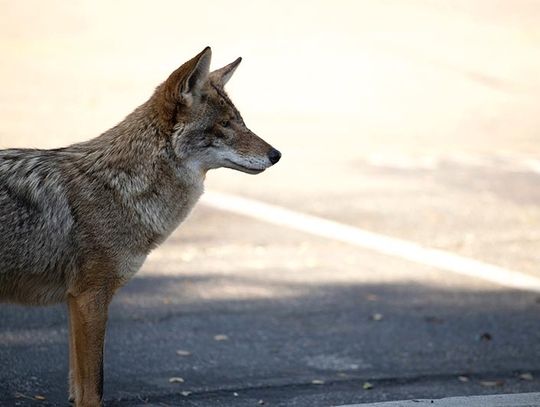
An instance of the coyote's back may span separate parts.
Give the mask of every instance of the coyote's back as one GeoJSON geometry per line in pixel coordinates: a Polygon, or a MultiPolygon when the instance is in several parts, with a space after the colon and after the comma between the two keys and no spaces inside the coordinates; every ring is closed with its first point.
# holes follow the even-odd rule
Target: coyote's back
{"type": "Polygon", "coordinates": [[[59,156],[58,151],[14,149],[0,151],[0,299],[18,302],[40,304],[62,301],[65,297],[65,289],[76,258],[73,230],[74,221],[70,209],[64,183],[59,170],[59,156]]]}

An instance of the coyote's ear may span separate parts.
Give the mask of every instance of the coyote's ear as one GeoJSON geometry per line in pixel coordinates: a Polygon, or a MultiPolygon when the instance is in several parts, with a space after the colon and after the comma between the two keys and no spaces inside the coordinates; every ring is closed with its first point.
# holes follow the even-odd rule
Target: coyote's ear
{"type": "Polygon", "coordinates": [[[165,108],[171,110],[177,103],[181,103],[187,106],[191,106],[194,98],[200,91],[203,84],[208,78],[211,55],[211,51],[210,47],[206,47],[205,49],[193,58],[182,65],[172,73],[161,87],[159,92],[165,108]]]}
{"type": "Polygon", "coordinates": [[[193,104],[194,99],[199,95],[203,84],[208,79],[211,56],[211,47],[207,47],[193,58],[182,65],[171,74],[166,81],[157,88],[153,97],[160,120],[165,128],[169,129],[174,126],[178,109],[180,104],[189,107],[193,104]]]}
{"type": "Polygon", "coordinates": [[[209,77],[212,82],[219,86],[224,87],[231,77],[242,60],[242,58],[240,57],[233,62],[221,68],[210,73],[209,77]]]}
{"type": "Polygon", "coordinates": [[[191,105],[194,96],[198,94],[202,86],[208,77],[211,58],[211,51],[210,47],[206,47],[202,52],[186,63],[180,68],[185,67],[183,74],[178,80],[177,87],[178,85],[178,93],[181,101],[187,105],[191,105]]]}

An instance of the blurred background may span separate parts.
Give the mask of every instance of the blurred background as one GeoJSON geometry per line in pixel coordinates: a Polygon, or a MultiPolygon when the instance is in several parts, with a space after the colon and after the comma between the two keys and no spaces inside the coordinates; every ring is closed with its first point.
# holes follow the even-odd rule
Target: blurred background
{"type": "MultiPolygon", "coordinates": [[[[213,70],[243,56],[243,62],[227,86],[230,95],[251,129],[284,153],[278,165],[255,177],[227,170],[214,171],[208,176],[206,189],[240,195],[462,255],[540,278],[540,2],[500,0],[255,1],[22,1],[0,0],[0,147],[58,147],[96,137],[145,101],[170,72],[209,45],[213,51],[213,70]]],[[[130,350],[144,354],[146,371],[138,371],[125,359],[109,366],[110,395],[128,394],[130,373],[146,387],[169,393],[167,377],[182,368],[189,391],[210,391],[214,384],[278,383],[283,376],[298,384],[325,377],[325,381],[391,377],[495,372],[506,380],[507,387],[441,385],[439,393],[422,390],[420,396],[538,389],[537,381],[514,381],[515,372],[538,370],[540,350],[537,293],[517,292],[494,284],[457,275],[230,214],[201,205],[165,245],[152,254],[143,269],[113,305],[112,319],[131,321],[140,332],[139,343],[134,338],[130,350]],[[208,353],[215,333],[232,338],[240,331],[246,336],[236,347],[208,353]],[[197,362],[169,360],[169,351],[186,346],[201,347],[197,362]],[[163,313],[180,325],[156,325],[156,338],[148,338],[147,323],[163,313]],[[476,339],[486,332],[498,340],[487,350],[476,339]],[[218,319],[224,309],[247,319],[218,319]],[[198,315],[210,323],[194,328],[189,319],[198,315]],[[370,315],[385,315],[375,330],[370,315]],[[268,323],[261,322],[261,309],[271,310],[268,323]],[[207,374],[217,367],[226,367],[227,372],[207,374]]],[[[54,400],[64,389],[27,376],[42,377],[44,366],[34,344],[65,359],[62,311],[14,307],[0,310],[0,361],[12,366],[0,388],[5,401],[22,388],[30,394],[41,384],[54,400]],[[38,326],[45,316],[59,323],[51,331],[38,326]]],[[[393,398],[419,393],[357,393],[346,392],[327,402],[393,398]]],[[[124,355],[126,338],[118,331],[109,339],[115,355],[124,355]]],[[[63,377],[64,365],[59,365],[51,377],[63,377]]]]}

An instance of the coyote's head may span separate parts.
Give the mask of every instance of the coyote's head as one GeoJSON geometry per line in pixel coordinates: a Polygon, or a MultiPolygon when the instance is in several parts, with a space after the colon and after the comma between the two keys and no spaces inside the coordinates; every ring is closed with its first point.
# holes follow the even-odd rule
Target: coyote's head
{"type": "Polygon", "coordinates": [[[240,63],[241,58],[218,70],[209,73],[211,50],[208,46],[199,54],[174,71],[164,83],[158,87],[154,96],[157,103],[160,121],[170,135],[174,153],[180,160],[205,172],[210,169],[225,167],[252,174],[260,173],[280,160],[281,153],[256,135],[247,128],[239,112],[226,94],[224,87],[240,63]]]}

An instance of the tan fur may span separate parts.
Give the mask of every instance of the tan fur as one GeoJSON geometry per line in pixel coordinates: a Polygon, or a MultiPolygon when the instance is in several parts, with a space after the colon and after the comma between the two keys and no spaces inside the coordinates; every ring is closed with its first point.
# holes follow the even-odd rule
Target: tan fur
{"type": "Polygon", "coordinates": [[[95,139],[56,150],[0,150],[0,300],[27,304],[42,305],[65,301],[69,308],[70,397],[77,407],[101,406],[103,393],[103,341],[106,327],[108,306],[114,293],[137,272],[149,252],[170,235],[189,213],[203,192],[203,183],[207,170],[226,167],[249,173],[259,173],[279,161],[280,153],[248,129],[241,116],[222,88],[239,64],[240,59],[217,71],[209,73],[211,50],[207,48],[172,73],[164,83],[157,87],[151,98],[114,127],[95,139]]]}

